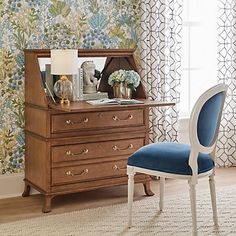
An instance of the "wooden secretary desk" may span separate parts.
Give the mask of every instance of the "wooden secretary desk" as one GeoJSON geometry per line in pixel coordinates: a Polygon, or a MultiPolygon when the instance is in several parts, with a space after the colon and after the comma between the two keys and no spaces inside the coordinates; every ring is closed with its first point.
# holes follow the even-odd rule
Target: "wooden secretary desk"
{"type": "MultiPolygon", "coordinates": [[[[26,142],[25,165],[25,189],[22,196],[29,196],[30,188],[33,187],[44,195],[44,203],[42,212],[51,212],[51,202],[52,198],[58,195],[89,190],[105,187],[118,185],[127,184],[126,167],[128,156],[139,148],[148,143],[149,118],[149,108],[153,106],[170,106],[174,103],[151,101],[147,100],[145,89],[141,83],[133,95],[134,99],[142,99],[143,104],[94,106],[89,104],[84,101],[72,102],[69,107],[56,104],[45,94],[38,58],[50,58],[50,50],[44,50],[36,49],[34,50],[25,50],[25,126],[26,142]]],[[[96,50],[78,49],[78,57],[107,57],[98,91],[108,91],[109,97],[113,97],[111,88],[108,84],[108,78],[111,73],[119,69],[130,69],[137,70],[133,56],[133,50],[104,50],[94,49],[96,50]]],[[[150,176],[140,174],[135,176],[135,183],[143,183],[146,195],[153,195],[150,189],[150,176]]]]}

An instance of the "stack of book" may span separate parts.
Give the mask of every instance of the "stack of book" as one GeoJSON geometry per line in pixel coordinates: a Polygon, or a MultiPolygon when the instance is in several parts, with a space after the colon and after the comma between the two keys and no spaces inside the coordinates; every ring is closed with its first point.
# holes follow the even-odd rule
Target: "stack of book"
{"type": "Polygon", "coordinates": [[[78,68],[78,74],[73,76],[72,75],[72,80],[71,80],[73,88],[73,101],[76,101],[83,100],[83,70],[82,68],[78,68]]]}
{"type": "Polygon", "coordinates": [[[83,94],[83,100],[90,100],[103,99],[107,99],[108,97],[108,93],[106,92],[99,92],[98,90],[98,92],[90,94],[83,94]]]}

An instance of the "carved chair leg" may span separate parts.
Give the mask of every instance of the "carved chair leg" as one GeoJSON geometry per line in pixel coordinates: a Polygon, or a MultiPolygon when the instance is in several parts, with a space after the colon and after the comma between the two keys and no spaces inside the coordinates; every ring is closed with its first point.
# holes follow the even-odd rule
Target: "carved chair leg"
{"type": "Polygon", "coordinates": [[[25,183],[24,192],[22,193],[22,197],[28,197],[30,194],[31,186],[29,184],[25,183]]]}
{"type": "Polygon", "coordinates": [[[153,196],[154,194],[151,190],[150,186],[150,182],[146,182],[144,183],[143,183],[145,194],[148,196],[153,196]]]}
{"type": "Polygon", "coordinates": [[[131,228],[132,226],[132,208],[133,202],[134,186],[134,173],[128,175],[128,227],[131,228]]]}
{"type": "Polygon", "coordinates": [[[190,190],[189,188],[190,194],[191,207],[192,217],[192,234],[193,236],[197,236],[197,221],[196,204],[196,184],[192,184],[189,180],[189,184],[190,190]]]}
{"type": "Polygon", "coordinates": [[[215,174],[214,173],[210,176],[209,177],[209,182],[210,188],[211,200],[213,212],[213,217],[214,223],[217,227],[218,225],[217,209],[216,202],[216,198],[215,183],[214,176],[215,174]]]}
{"type": "Polygon", "coordinates": [[[165,179],[164,177],[160,177],[160,198],[159,205],[160,211],[163,211],[164,203],[164,198],[165,184],[165,179]]]}
{"type": "Polygon", "coordinates": [[[42,210],[43,213],[46,213],[51,212],[51,204],[52,198],[55,196],[49,195],[45,195],[44,198],[44,204],[42,210]]]}

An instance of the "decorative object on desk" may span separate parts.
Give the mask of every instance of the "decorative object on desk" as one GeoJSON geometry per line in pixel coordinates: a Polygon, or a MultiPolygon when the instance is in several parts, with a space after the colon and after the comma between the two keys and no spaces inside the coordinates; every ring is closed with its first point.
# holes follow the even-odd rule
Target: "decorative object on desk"
{"type": "Polygon", "coordinates": [[[53,49],[55,50],[51,50],[51,74],[56,75],[60,75],[60,80],[57,81],[54,85],[54,92],[61,100],[60,99],[61,104],[65,104],[70,105],[70,98],[71,100],[73,96],[73,92],[72,83],[68,78],[67,75],[76,75],[78,72],[78,65],[77,50],[69,49],[53,49]]]}
{"type": "Polygon", "coordinates": [[[83,94],[83,100],[90,100],[103,99],[108,98],[108,92],[103,92],[97,91],[99,92],[88,94],[83,94]]]}
{"type": "Polygon", "coordinates": [[[61,104],[65,104],[70,105],[70,101],[72,101],[73,92],[73,88],[72,83],[66,76],[61,76],[60,80],[57,81],[54,86],[54,92],[57,97],[61,99],[60,102],[61,104]]]}
{"type": "Polygon", "coordinates": [[[96,93],[97,90],[98,80],[95,76],[95,65],[93,61],[86,61],[82,63],[81,67],[83,70],[83,93],[85,94],[96,93]]]}
{"type": "Polygon", "coordinates": [[[140,77],[138,73],[133,70],[121,70],[123,69],[116,71],[111,74],[108,79],[108,84],[112,86],[113,88],[113,93],[114,97],[118,98],[122,98],[131,99],[132,97],[132,91],[136,89],[138,86],[140,82],[140,77]]]}
{"type": "Polygon", "coordinates": [[[81,68],[78,69],[77,81],[76,88],[77,88],[76,90],[77,100],[83,100],[83,69],[81,68]]]}
{"type": "Polygon", "coordinates": [[[133,99],[114,98],[114,99],[105,98],[105,99],[90,100],[86,102],[92,105],[121,105],[138,104],[144,104],[144,102],[139,100],[133,99]]]}
{"type": "Polygon", "coordinates": [[[113,94],[115,98],[122,98],[131,99],[132,97],[132,89],[127,87],[127,85],[123,82],[121,83],[115,83],[113,86],[113,94]]]}
{"type": "Polygon", "coordinates": [[[78,68],[78,73],[76,75],[72,75],[68,76],[70,78],[68,78],[72,83],[73,92],[72,93],[71,101],[78,101],[83,100],[83,72],[82,68],[78,68]]]}

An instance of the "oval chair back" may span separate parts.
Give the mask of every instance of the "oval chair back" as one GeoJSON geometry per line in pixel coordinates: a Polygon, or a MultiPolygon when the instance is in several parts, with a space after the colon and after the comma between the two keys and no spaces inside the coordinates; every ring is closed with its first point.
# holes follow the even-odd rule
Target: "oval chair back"
{"type": "Polygon", "coordinates": [[[197,174],[197,158],[199,152],[204,153],[210,154],[214,161],[214,154],[221,118],[222,112],[227,91],[227,85],[223,84],[219,84],[211,88],[201,95],[193,107],[192,112],[190,117],[189,128],[189,136],[191,147],[191,153],[189,159],[189,164],[192,169],[193,174],[197,174]]]}

